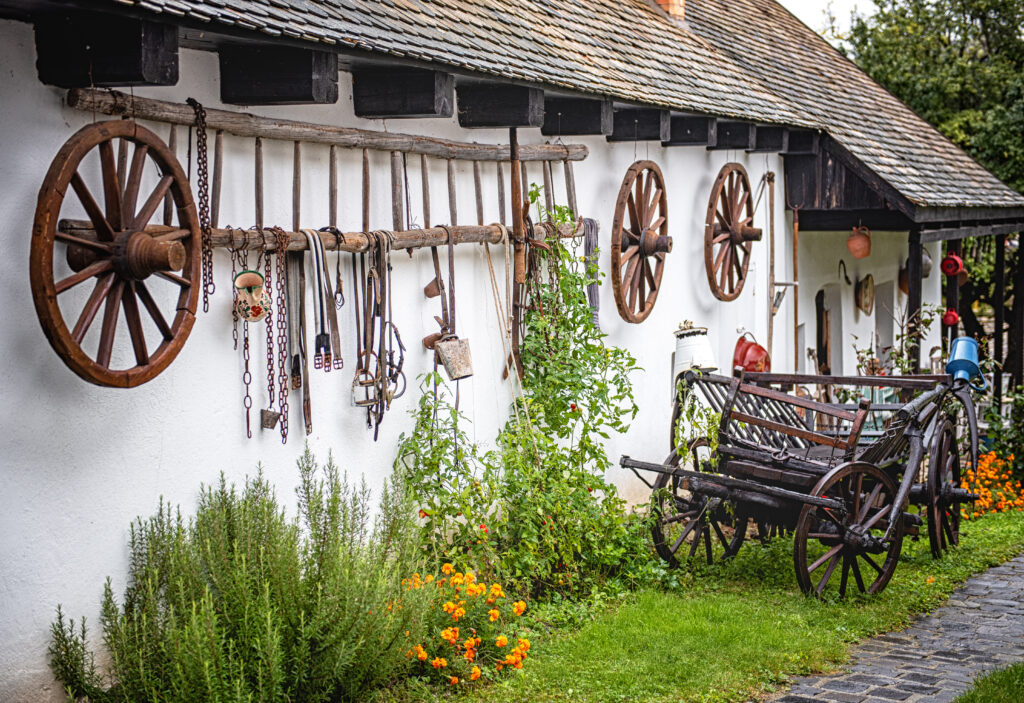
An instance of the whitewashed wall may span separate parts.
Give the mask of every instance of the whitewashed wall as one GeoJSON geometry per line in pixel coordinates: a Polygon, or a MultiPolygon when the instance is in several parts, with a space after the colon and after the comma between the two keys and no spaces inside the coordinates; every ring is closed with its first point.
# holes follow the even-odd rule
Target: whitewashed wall
{"type": "MultiPolygon", "coordinates": [[[[128,526],[133,517],[152,513],[160,496],[191,509],[200,483],[216,481],[219,472],[238,482],[260,463],[289,505],[298,476],[293,463],[303,447],[302,422],[293,402],[292,436],[285,447],[275,432],[244,437],[240,354],[231,350],[230,263],[224,251],[215,256],[217,292],[177,360],[156,380],[130,391],[94,387],[75,376],[48,347],[33,309],[27,269],[32,221],[40,183],[58,147],[93,116],[64,107],[62,91],[38,83],[31,25],[0,21],[0,156],[4,165],[0,195],[0,220],[4,227],[0,277],[5,313],[0,345],[0,395],[4,403],[0,449],[3,490],[0,505],[0,701],[46,701],[61,697],[45,663],[48,629],[57,603],[96,624],[102,580],[111,574],[116,592],[123,590],[128,526]]],[[[722,367],[727,369],[738,328],[750,329],[763,341],[766,329],[767,243],[757,243],[749,281],[739,301],[724,304],[712,298],[704,275],[702,226],[710,188],[720,167],[731,159],[745,164],[755,186],[767,168],[776,171],[777,278],[790,280],[790,232],[785,215],[781,158],[689,148],[663,149],[655,143],[608,144],[603,138],[580,138],[592,151],[575,169],[581,214],[599,219],[605,250],[616,196],[624,170],[637,158],[651,158],[662,166],[669,191],[670,233],[675,239],[655,311],[642,326],[626,324],[617,314],[610,285],[601,287],[602,323],[613,344],[628,347],[644,370],[634,378],[640,413],[628,436],[611,440],[608,451],[659,460],[667,451],[673,330],[684,318],[708,326],[722,367]]],[[[410,426],[408,412],[415,402],[415,378],[432,364],[417,340],[433,330],[437,303],[424,301],[421,290],[432,274],[428,252],[418,250],[411,260],[402,252],[394,254],[395,319],[409,347],[405,371],[413,387],[388,413],[376,444],[365,427],[364,414],[349,404],[352,367],[328,375],[312,371],[314,431],[308,442],[321,457],[332,449],[348,472],[364,475],[375,490],[389,473],[399,435],[410,426]]],[[[457,248],[459,334],[471,340],[476,375],[462,386],[462,401],[477,440],[490,441],[505,420],[510,396],[500,377],[502,357],[483,249],[469,245],[457,248]]],[[[353,117],[348,74],[342,74],[338,105],[252,109],[262,115],[496,143],[507,140],[506,130],[462,130],[454,120],[370,121],[353,117]]],[[[253,225],[251,141],[226,137],[222,225],[253,225]]],[[[192,95],[208,107],[220,107],[216,54],[182,50],[180,84],[172,88],[136,90],[137,94],[179,101],[192,95]]],[[[266,143],[266,225],[291,223],[291,144],[266,143]]],[[[304,149],[302,224],[316,228],[327,223],[326,147],[304,149]]],[[[812,313],[814,285],[834,274],[834,263],[845,251],[841,239],[805,237],[801,270],[805,280],[803,314],[812,313]]],[[[342,228],[360,228],[358,155],[349,151],[342,159],[342,228]]],[[[374,154],[373,227],[391,227],[387,154],[374,154]]],[[[776,370],[792,368],[792,297],[776,317],[776,370]]],[[[471,167],[467,162],[459,170],[459,214],[463,224],[475,221],[471,167]]],[[[444,164],[432,162],[432,209],[434,223],[447,220],[444,164]]],[[[254,409],[265,403],[260,330],[254,330],[254,409]]],[[[497,220],[494,166],[485,166],[486,221],[497,220]]],[[[639,483],[615,468],[611,475],[631,500],[644,498],[639,483]]],[[[352,306],[341,314],[346,356],[352,357],[352,306]]],[[[415,220],[421,216],[417,168],[410,172],[415,220]]],[[[539,130],[521,130],[523,144],[542,142],[539,130]]],[[[755,219],[767,231],[767,196],[755,219]]],[[[557,200],[565,202],[562,174],[556,173],[557,200]]],[[[541,182],[539,166],[533,165],[530,179],[541,182]]],[[[495,249],[500,277],[504,259],[495,249]]],[[[165,135],[166,125],[149,125],[165,135]]],[[[600,264],[608,272],[607,253],[600,264]]]]}

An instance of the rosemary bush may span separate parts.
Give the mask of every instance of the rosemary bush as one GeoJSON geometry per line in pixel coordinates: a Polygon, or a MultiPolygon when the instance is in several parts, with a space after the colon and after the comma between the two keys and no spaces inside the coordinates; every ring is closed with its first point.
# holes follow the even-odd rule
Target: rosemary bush
{"type": "Polygon", "coordinates": [[[102,637],[112,664],[107,678],[98,674],[87,646],[85,624],[66,621],[60,609],[52,626],[51,667],[70,695],[96,701],[270,701],[307,702],[353,700],[406,669],[407,632],[421,627],[430,596],[402,589],[402,575],[415,571],[418,563],[417,535],[402,488],[386,487],[375,520],[371,521],[368,487],[351,485],[330,459],[321,467],[307,448],[300,460],[299,516],[289,520],[261,472],[238,489],[221,478],[216,486],[202,488],[195,516],[188,520],[162,501],[155,516],[135,522],[131,528],[129,582],[119,605],[107,580],[101,610],[102,637]]]}

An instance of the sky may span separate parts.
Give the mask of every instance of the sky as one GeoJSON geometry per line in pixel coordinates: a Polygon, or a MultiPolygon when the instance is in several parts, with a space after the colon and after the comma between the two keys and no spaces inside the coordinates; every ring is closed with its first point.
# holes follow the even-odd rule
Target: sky
{"type": "Polygon", "coordinates": [[[810,27],[819,33],[826,27],[825,10],[830,4],[839,29],[842,34],[849,28],[851,11],[858,10],[862,15],[870,12],[874,7],[872,0],[779,0],[780,3],[810,27]]]}

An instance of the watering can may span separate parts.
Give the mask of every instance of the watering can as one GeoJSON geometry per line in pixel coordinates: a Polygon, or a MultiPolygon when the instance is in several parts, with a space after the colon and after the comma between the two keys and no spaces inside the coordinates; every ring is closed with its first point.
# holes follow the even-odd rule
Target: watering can
{"type": "Polygon", "coordinates": [[[950,351],[950,358],[946,365],[946,372],[953,376],[954,381],[961,380],[966,381],[974,390],[982,391],[987,388],[987,382],[979,367],[979,348],[976,340],[969,337],[959,337],[953,340],[950,351]],[[982,380],[980,387],[970,382],[975,378],[982,380]]]}

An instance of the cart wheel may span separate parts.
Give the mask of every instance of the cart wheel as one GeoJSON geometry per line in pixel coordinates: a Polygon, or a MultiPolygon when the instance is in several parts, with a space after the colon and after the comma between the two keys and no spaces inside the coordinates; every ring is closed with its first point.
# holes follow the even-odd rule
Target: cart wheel
{"type": "Polygon", "coordinates": [[[852,462],[838,466],[823,477],[810,494],[841,500],[846,505],[846,515],[841,515],[827,508],[805,504],[797,521],[794,538],[794,561],[797,580],[805,594],[824,595],[838,566],[841,566],[838,590],[839,597],[845,596],[851,571],[858,589],[863,593],[875,594],[883,590],[891,578],[896,567],[901,549],[904,531],[903,520],[899,521],[889,542],[885,543],[881,540],[889,524],[888,519],[897,490],[895,482],[874,465],[863,462],[852,462]],[[861,571],[866,566],[868,581],[861,571]]]}
{"type": "MultiPolygon", "coordinates": [[[[725,503],[719,499],[694,493],[685,487],[679,478],[666,474],[660,474],[654,486],[654,519],[651,528],[655,548],[660,557],[672,568],[678,567],[680,560],[693,557],[701,550],[708,565],[713,563],[714,542],[722,547],[725,557],[733,556],[742,544],[746,532],[739,525],[745,525],[747,520],[735,520],[738,526],[730,537],[723,530],[721,525],[729,519],[725,503]]],[[[697,450],[708,448],[708,442],[701,438],[693,441],[690,446],[694,470],[700,471],[700,457],[697,450]]],[[[678,453],[674,450],[663,463],[675,466],[679,460],[678,453]]]]}
{"type": "Polygon", "coordinates": [[[955,428],[951,420],[945,419],[935,435],[930,454],[928,476],[926,486],[926,503],[925,507],[931,551],[934,558],[940,558],[943,551],[959,544],[960,510],[960,503],[952,499],[953,491],[960,487],[961,473],[960,459],[955,428]]]}

